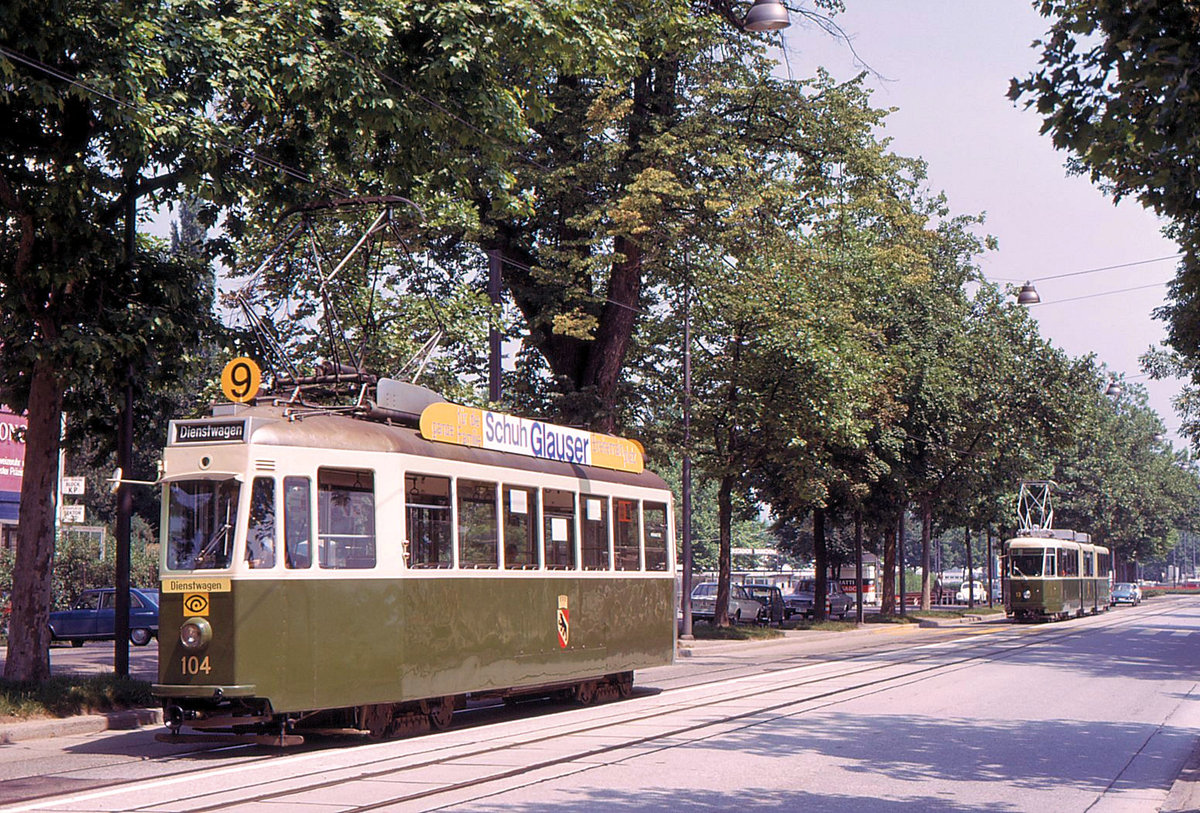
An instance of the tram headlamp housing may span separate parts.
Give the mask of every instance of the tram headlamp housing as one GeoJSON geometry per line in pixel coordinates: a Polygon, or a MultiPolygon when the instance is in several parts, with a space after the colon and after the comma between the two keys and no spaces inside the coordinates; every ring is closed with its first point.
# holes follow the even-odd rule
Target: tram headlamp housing
{"type": "Polygon", "coordinates": [[[181,626],[179,635],[181,643],[185,649],[193,651],[201,649],[211,641],[212,635],[212,628],[207,619],[200,617],[187,618],[181,626]]]}
{"type": "Polygon", "coordinates": [[[1031,596],[1031,590],[1027,589],[1023,591],[1022,597],[1025,599],[1029,599],[1031,596]]]}

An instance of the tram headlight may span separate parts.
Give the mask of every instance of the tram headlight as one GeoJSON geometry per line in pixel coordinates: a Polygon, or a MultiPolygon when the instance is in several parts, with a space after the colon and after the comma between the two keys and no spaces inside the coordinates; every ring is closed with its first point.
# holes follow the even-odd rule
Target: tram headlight
{"type": "Polygon", "coordinates": [[[194,617],[186,620],[180,627],[180,641],[184,648],[190,650],[199,650],[208,644],[212,637],[212,629],[207,619],[200,617],[194,617]]]}
{"type": "Polygon", "coordinates": [[[1022,597],[1025,599],[1029,599],[1031,596],[1031,590],[1027,589],[1023,591],[1022,597]]]}

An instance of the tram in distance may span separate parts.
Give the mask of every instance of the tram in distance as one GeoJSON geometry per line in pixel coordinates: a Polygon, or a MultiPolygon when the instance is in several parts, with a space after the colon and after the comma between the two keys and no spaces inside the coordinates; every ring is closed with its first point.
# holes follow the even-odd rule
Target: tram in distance
{"type": "Polygon", "coordinates": [[[1015,620],[1058,620],[1106,611],[1109,607],[1112,572],[1111,553],[1106,547],[1092,544],[1088,534],[1069,530],[1036,529],[1019,531],[1018,536],[1006,542],[1007,615],[1015,620]]]}
{"type": "MultiPolygon", "coordinates": [[[[211,418],[172,422],[161,475],[163,492],[159,680],[153,687],[171,733],[233,734],[279,745],[299,743],[305,733],[354,730],[385,738],[449,725],[453,712],[471,698],[562,695],[584,704],[631,694],[634,670],[672,663],[675,643],[673,511],[671,492],[659,477],[642,469],[642,448],[630,441],[439,402],[410,413],[367,402],[367,409],[342,413],[281,403],[218,407],[211,418]]],[[[409,386],[382,379],[379,393],[409,386]]]]}

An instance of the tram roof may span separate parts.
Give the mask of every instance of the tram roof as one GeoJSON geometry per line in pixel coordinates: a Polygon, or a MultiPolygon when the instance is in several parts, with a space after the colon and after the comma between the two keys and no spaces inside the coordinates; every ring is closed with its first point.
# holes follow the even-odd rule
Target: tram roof
{"type": "Polygon", "coordinates": [[[649,488],[668,489],[662,478],[650,471],[635,473],[531,457],[523,455],[427,440],[414,428],[346,415],[313,412],[288,414],[283,407],[259,405],[238,410],[236,415],[201,419],[219,422],[246,418],[249,442],[263,445],[406,454],[416,456],[506,468],[649,488]]]}

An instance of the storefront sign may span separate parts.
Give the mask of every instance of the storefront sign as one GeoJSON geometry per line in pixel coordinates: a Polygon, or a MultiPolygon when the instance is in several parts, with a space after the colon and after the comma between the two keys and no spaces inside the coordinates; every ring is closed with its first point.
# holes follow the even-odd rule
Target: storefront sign
{"type": "Polygon", "coordinates": [[[0,492],[20,492],[24,466],[25,452],[24,436],[27,425],[27,419],[0,408],[0,492]]]}

